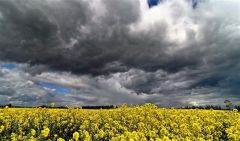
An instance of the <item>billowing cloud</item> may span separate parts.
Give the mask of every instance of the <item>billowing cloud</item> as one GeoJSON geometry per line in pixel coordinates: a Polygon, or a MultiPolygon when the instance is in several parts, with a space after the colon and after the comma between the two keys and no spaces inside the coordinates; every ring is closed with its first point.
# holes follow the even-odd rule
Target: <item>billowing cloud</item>
{"type": "Polygon", "coordinates": [[[5,69],[1,69],[0,90],[1,103],[11,103],[17,105],[33,106],[34,105],[48,104],[52,102],[56,102],[60,105],[100,105],[121,104],[125,103],[132,104],[144,103],[146,95],[139,96],[129,89],[122,86],[116,78],[103,76],[94,77],[87,75],[82,75],[80,76],[65,72],[43,72],[40,74],[32,75],[24,69],[31,66],[24,64],[18,64],[16,69],[12,70],[5,69]]]}
{"type": "Polygon", "coordinates": [[[0,5],[0,60],[2,60],[0,77],[2,85],[0,91],[5,102],[18,101],[19,104],[33,101],[32,105],[55,100],[63,104],[72,103],[78,104],[101,105],[108,104],[153,102],[162,105],[207,104],[219,104],[225,99],[239,100],[239,72],[240,46],[240,2],[236,0],[202,1],[194,10],[188,1],[167,0],[149,10],[146,0],[123,0],[119,1],[111,0],[31,0],[20,1],[8,0],[1,0],[0,5]],[[59,95],[55,92],[40,88],[38,81],[53,87],[60,87],[69,92],[65,95],[59,95]],[[24,86],[17,85],[18,83],[27,84],[33,83],[33,87],[31,92],[24,86]],[[9,61],[18,65],[16,69],[9,61]]]}

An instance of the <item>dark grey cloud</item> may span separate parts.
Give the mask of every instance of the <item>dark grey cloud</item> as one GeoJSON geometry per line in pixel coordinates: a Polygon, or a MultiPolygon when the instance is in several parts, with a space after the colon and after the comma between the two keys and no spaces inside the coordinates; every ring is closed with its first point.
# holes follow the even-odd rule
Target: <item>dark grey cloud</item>
{"type": "Polygon", "coordinates": [[[155,102],[161,105],[207,104],[212,102],[216,104],[228,98],[235,101],[239,100],[239,81],[240,38],[240,4],[237,0],[227,1],[221,0],[217,2],[211,1],[200,3],[198,8],[193,10],[186,1],[168,1],[149,10],[143,0],[123,0],[119,1],[111,0],[34,0],[24,0],[20,1],[10,0],[0,0],[0,60],[20,63],[17,70],[11,70],[9,74],[8,70],[0,70],[0,97],[6,101],[18,103],[26,103],[30,100],[32,104],[43,103],[54,101],[64,104],[71,103],[97,105],[106,104],[155,102]],[[71,88],[75,91],[67,96],[60,96],[40,88],[34,84],[29,86],[30,82],[39,80],[63,85],[71,88]],[[28,85],[23,86],[19,83],[28,85]],[[29,89],[33,90],[30,94],[29,89]]]}
{"type": "Polygon", "coordinates": [[[188,59],[190,56],[175,54],[170,55],[166,54],[166,48],[172,46],[176,46],[176,44],[165,39],[166,29],[169,28],[165,23],[156,24],[155,33],[150,30],[145,33],[140,33],[140,35],[131,35],[129,27],[140,20],[140,2],[136,0],[132,1],[102,1],[100,6],[103,6],[102,14],[97,15],[98,9],[91,8],[91,2],[87,2],[75,0],[69,1],[21,1],[17,2],[13,1],[1,1],[1,12],[3,16],[2,27],[1,35],[4,37],[1,42],[1,58],[21,62],[28,62],[32,64],[44,64],[56,69],[60,69],[80,73],[88,73],[99,74],[111,72],[112,71],[101,68],[110,63],[118,61],[129,67],[133,67],[151,71],[161,68],[171,71],[179,70],[183,67],[196,65],[199,61],[198,59],[188,59]],[[153,37],[161,35],[159,38],[153,37]]]}
{"type": "Polygon", "coordinates": [[[137,20],[138,8],[134,2],[130,3],[126,1],[117,2],[104,2],[107,12],[101,20],[95,21],[93,13],[98,11],[91,11],[90,9],[89,3],[82,1],[75,0],[65,1],[17,1],[19,2],[3,0],[0,8],[2,17],[1,24],[1,58],[4,59],[22,62],[28,62],[32,64],[45,64],[58,69],[66,69],[70,71],[77,72],[98,71],[96,70],[92,70],[93,67],[99,68],[103,65],[113,61],[118,58],[118,50],[122,50],[119,46],[118,49],[109,50],[109,48],[115,48],[113,42],[119,38],[118,45],[121,41],[121,38],[127,34],[127,25],[137,20]],[[66,48],[74,41],[80,42],[74,46],[77,46],[70,49],[66,48]],[[90,28],[91,35],[87,35],[84,31],[85,28],[90,28]],[[110,51],[104,52],[105,49],[110,51]],[[133,9],[130,11],[125,9],[133,9]],[[126,13],[129,17],[125,17],[126,13]],[[105,34],[108,32],[109,36],[105,34]]]}

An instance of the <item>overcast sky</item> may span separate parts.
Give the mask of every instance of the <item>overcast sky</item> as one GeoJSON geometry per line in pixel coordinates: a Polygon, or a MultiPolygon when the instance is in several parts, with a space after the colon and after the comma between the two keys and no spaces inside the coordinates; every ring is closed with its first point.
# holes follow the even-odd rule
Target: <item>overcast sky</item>
{"type": "Polygon", "coordinates": [[[210,0],[200,2],[194,10],[189,0],[166,0],[157,6],[149,8],[146,0],[0,0],[0,104],[11,103],[15,105],[32,106],[55,102],[59,105],[103,105],[127,103],[132,104],[141,104],[147,102],[152,102],[164,106],[203,105],[208,104],[218,105],[223,103],[226,98],[238,104],[240,99],[240,0],[210,0]]]}

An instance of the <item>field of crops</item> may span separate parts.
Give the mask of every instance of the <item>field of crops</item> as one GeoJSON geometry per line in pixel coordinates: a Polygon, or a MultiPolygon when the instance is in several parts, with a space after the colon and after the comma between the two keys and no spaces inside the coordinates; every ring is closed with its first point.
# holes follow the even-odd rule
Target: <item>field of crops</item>
{"type": "Polygon", "coordinates": [[[162,109],[150,104],[146,104],[142,106],[130,107],[124,106],[120,108],[108,110],[95,110],[73,109],[54,109],[36,108],[16,109],[8,108],[0,109],[0,141],[7,141],[9,140],[16,141],[26,140],[33,141],[37,140],[42,141],[50,140],[57,141],[78,141],[76,140],[85,141],[103,141],[107,140],[118,141],[148,141],[146,140],[167,141],[171,140],[176,141],[186,141],[223,140],[240,141],[240,114],[236,111],[193,110],[167,109],[162,109]]]}

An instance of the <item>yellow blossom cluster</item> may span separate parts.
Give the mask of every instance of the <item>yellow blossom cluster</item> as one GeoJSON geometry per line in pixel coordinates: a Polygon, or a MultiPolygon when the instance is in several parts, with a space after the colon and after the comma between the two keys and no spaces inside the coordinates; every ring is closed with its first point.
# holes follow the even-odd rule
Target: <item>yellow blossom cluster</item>
{"type": "Polygon", "coordinates": [[[198,110],[171,109],[157,108],[155,105],[149,104],[131,107],[123,106],[119,108],[107,110],[63,109],[31,108],[8,108],[0,109],[0,141],[110,141],[189,141],[240,141],[240,114],[237,110],[232,111],[198,110]]]}

